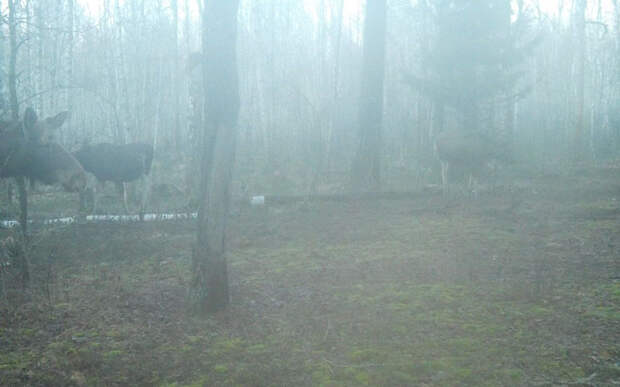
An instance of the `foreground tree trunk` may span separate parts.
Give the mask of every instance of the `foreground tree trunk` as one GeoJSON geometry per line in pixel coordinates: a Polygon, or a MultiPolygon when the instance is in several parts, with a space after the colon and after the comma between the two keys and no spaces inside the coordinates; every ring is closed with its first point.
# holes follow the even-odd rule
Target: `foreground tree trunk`
{"type": "Polygon", "coordinates": [[[200,313],[213,313],[226,307],[229,302],[229,295],[226,258],[225,253],[225,239],[230,200],[230,188],[235,156],[239,102],[238,80],[236,54],[238,0],[207,1],[204,6],[203,37],[203,62],[205,101],[204,139],[201,166],[201,180],[199,202],[197,241],[193,251],[193,275],[190,292],[190,301],[195,312],[200,313]]]}
{"type": "MultiPolygon", "coordinates": [[[[8,4],[9,8],[9,13],[8,17],[9,23],[9,37],[10,47],[8,83],[9,93],[9,99],[11,114],[11,118],[16,122],[19,118],[19,105],[17,95],[17,82],[16,63],[18,47],[17,37],[16,5],[14,0],[9,0],[8,4]]],[[[18,259],[23,286],[29,285],[29,263],[26,245],[28,241],[27,235],[28,203],[27,191],[24,178],[19,176],[16,180],[18,191],[20,207],[20,224],[22,232],[22,242],[20,245],[20,255],[18,259]]]]}
{"type": "Polygon", "coordinates": [[[359,113],[359,147],[356,154],[351,173],[352,179],[352,188],[357,191],[379,191],[381,187],[381,166],[382,138],[381,133],[383,106],[383,91],[385,60],[386,8],[386,0],[367,0],[365,15],[362,77],[361,82],[359,113]]]}

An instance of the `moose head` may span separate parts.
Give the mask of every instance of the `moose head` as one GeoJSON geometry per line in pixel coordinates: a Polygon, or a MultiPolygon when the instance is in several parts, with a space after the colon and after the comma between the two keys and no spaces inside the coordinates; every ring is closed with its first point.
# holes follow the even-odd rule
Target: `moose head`
{"type": "Polygon", "coordinates": [[[66,191],[75,192],[83,190],[86,185],[86,175],[80,164],[73,155],[53,140],[53,132],[62,125],[69,115],[69,112],[62,112],[52,117],[40,120],[32,108],[28,108],[24,114],[23,120],[19,121],[0,122],[0,178],[15,177],[23,177],[32,179],[49,185],[57,183],[61,184],[66,191]]]}

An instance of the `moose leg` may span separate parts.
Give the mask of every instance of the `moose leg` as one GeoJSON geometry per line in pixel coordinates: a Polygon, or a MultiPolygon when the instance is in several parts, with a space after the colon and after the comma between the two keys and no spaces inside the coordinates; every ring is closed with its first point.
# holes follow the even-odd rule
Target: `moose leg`
{"type": "Polygon", "coordinates": [[[472,172],[469,173],[468,184],[468,188],[474,198],[477,199],[478,195],[478,184],[477,179],[472,172]]]}
{"type": "Polygon", "coordinates": [[[85,213],[87,209],[88,195],[88,188],[84,188],[83,190],[80,190],[79,195],[79,208],[78,212],[81,214],[85,213]]]}
{"type": "Polygon", "coordinates": [[[126,214],[129,214],[128,205],[127,191],[125,182],[122,182],[121,185],[123,200],[124,210],[126,214]]]}
{"type": "Polygon", "coordinates": [[[13,204],[14,193],[13,188],[13,184],[10,182],[8,182],[7,185],[7,199],[9,206],[13,204]]]}
{"type": "Polygon", "coordinates": [[[116,185],[120,195],[121,195],[123,202],[123,203],[125,214],[129,213],[128,209],[127,200],[127,191],[125,186],[125,182],[116,182],[116,185]]]}
{"type": "Polygon", "coordinates": [[[103,193],[103,190],[105,186],[105,182],[103,181],[97,181],[93,186],[92,191],[93,209],[93,213],[97,213],[98,209],[98,201],[97,197],[100,192],[103,193]]]}
{"type": "Polygon", "coordinates": [[[442,184],[443,194],[446,195],[448,190],[448,177],[449,163],[445,161],[441,161],[441,170],[442,184]]]}
{"type": "Polygon", "coordinates": [[[140,214],[140,219],[144,221],[144,214],[150,190],[150,182],[148,178],[143,175],[141,178],[141,193],[140,214]]]}
{"type": "Polygon", "coordinates": [[[489,163],[490,176],[491,184],[491,188],[492,192],[496,192],[498,185],[497,176],[498,178],[497,172],[498,174],[498,165],[493,161],[489,163]]]}
{"type": "Polygon", "coordinates": [[[18,192],[20,207],[20,224],[24,238],[27,236],[27,225],[28,211],[27,194],[26,185],[25,181],[23,177],[17,177],[16,180],[18,188],[18,192]]]}
{"type": "Polygon", "coordinates": [[[96,214],[98,210],[98,193],[103,191],[98,188],[102,187],[101,183],[97,181],[92,187],[92,208],[93,214],[96,214]]]}

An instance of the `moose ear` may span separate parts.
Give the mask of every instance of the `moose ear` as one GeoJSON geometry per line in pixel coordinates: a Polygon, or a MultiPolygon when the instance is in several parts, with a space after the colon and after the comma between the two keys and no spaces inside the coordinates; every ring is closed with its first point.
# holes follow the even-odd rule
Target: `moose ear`
{"type": "Polygon", "coordinates": [[[69,111],[64,111],[52,117],[49,117],[45,119],[46,125],[50,130],[56,129],[60,127],[66,121],[70,114],[69,111]]]}
{"type": "Polygon", "coordinates": [[[24,126],[27,130],[32,129],[35,125],[38,119],[36,112],[30,107],[29,107],[25,110],[24,115],[24,126]]]}

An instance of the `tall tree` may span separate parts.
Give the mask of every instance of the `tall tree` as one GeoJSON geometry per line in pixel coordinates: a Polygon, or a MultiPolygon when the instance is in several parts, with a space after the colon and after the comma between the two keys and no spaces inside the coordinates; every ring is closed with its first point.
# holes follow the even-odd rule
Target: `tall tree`
{"type": "Polygon", "coordinates": [[[179,63],[178,56],[179,58],[178,35],[179,26],[178,9],[178,0],[171,0],[171,6],[173,13],[172,18],[173,16],[172,24],[173,32],[172,36],[173,40],[173,74],[172,79],[173,79],[174,121],[174,127],[175,129],[173,137],[176,152],[181,154],[181,143],[180,136],[182,132],[180,129],[181,128],[180,117],[180,84],[181,79],[179,76],[179,63]]]}
{"type": "Polygon", "coordinates": [[[19,106],[17,94],[17,77],[16,66],[18,50],[17,33],[17,15],[16,17],[17,9],[17,5],[14,0],[9,0],[8,3],[9,13],[8,17],[9,29],[9,63],[8,78],[9,98],[9,102],[11,113],[11,119],[17,121],[19,117],[19,106]]]}
{"type": "Polygon", "coordinates": [[[509,0],[460,1],[436,0],[433,2],[434,16],[437,29],[434,41],[422,54],[422,64],[429,74],[423,79],[409,74],[406,79],[410,85],[430,97],[435,106],[435,119],[437,128],[441,130],[444,123],[443,106],[452,108],[457,115],[457,120],[464,131],[479,131],[482,123],[481,115],[484,105],[491,105],[498,99],[507,101],[506,117],[513,116],[515,96],[525,93],[517,89],[524,73],[520,67],[535,46],[535,40],[531,42],[522,42],[511,22],[511,9],[509,0]]]}
{"type": "MultiPolygon", "coordinates": [[[[5,92],[4,88],[5,80],[3,77],[0,77],[0,116],[4,116],[7,112],[8,107],[6,103],[5,96],[5,92]]],[[[5,51],[4,47],[0,47],[0,72],[5,73],[5,61],[4,54],[5,56],[5,51]]],[[[0,29],[0,39],[3,40],[5,39],[4,32],[0,29]]],[[[2,11],[4,11],[0,8],[0,20],[4,18],[2,11]]]]}
{"type": "MultiPolygon", "coordinates": [[[[514,130],[515,100],[511,94],[514,91],[510,87],[505,93],[505,97],[506,99],[504,109],[504,123],[503,128],[501,131],[503,135],[504,139],[510,139],[514,130]]],[[[499,3],[502,13],[502,21],[500,30],[504,36],[511,36],[511,20],[512,16],[511,7],[511,0],[505,0],[499,3]]],[[[510,65],[505,66],[507,72],[511,71],[510,65]]]]}
{"type": "MultiPolygon", "coordinates": [[[[9,55],[9,72],[8,76],[9,92],[9,101],[12,121],[17,121],[19,117],[19,106],[17,94],[17,79],[16,66],[18,50],[17,35],[17,5],[15,0],[8,0],[9,13],[8,17],[10,50],[9,55]]],[[[27,192],[24,177],[16,177],[20,207],[20,224],[22,232],[22,241],[20,249],[19,263],[22,279],[22,284],[26,286],[29,282],[29,267],[27,251],[25,245],[27,242],[27,227],[28,211],[27,192]]]]}
{"type": "Polygon", "coordinates": [[[575,76],[576,86],[576,104],[577,112],[575,128],[574,142],[575,158],[580,159],[583,155],[584,147],[583,143],[584,123],[585,88],[586,36],[586,25],[585,16],[587,4],[587,0],[578,0],[575,2],[574,15],[574,23],[577,55],[576,62],[575,76]]]}
{"type": "Polygon", "coordinates": [[[386,0],[367,0],[365,12],[362,73],[358,121],[359,129],[359,145],[352,168],[352,186],[354,190],[377,191],[381,189],[381,164],[382,142],[381,128],[382,124],[385,59],[386,13],[386,0]]]}
{"type": "Polygon", "coordinates": [[[227,267],[225,252],[226,232],[230,201],[230,188],[235,157],[238,115],[240,102],[238,80],[236,51],[238,0],[209,1],[204,4],[203,35],[203,76],[205,99],[205,118],[203,152],[201,166],[201,185],[198,221],[197,241],[193,253],[193,276],[189,299],[197,313],[211,313],[225,308],[229,302],[227,267]]]}

